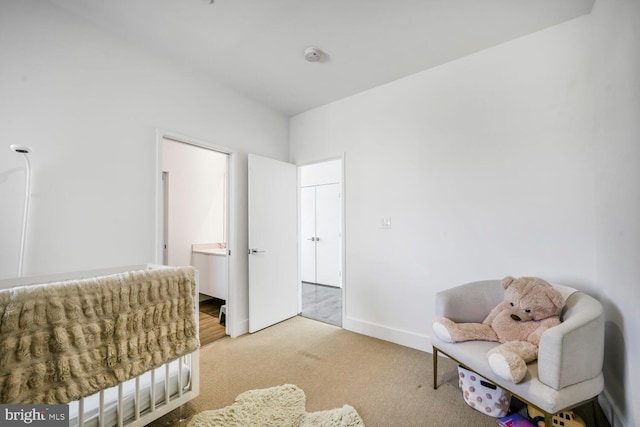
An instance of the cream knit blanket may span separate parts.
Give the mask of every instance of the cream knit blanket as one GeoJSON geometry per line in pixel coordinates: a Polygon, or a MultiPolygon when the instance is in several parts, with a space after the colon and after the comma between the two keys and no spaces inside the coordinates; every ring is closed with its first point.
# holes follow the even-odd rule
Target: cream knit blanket
{"type": "Polygon", "coordinates": [[[187,427],[364,427],[364,422],[353,407],[345,404],[340,408],[315,412],[305,412],[306,398],[304,391],[292,384],[283,385],[264,389],[250,390],[240,394],[232,405],[216,410],[206,410],[193,416],[187,427]]]}
{"type": "Polygon", "coordinates": [[[66,403],[89,395],[127,380],[198,348],[197,325],[193,306],[195,294],[195,271],[189,267],[138,271],[80,280],[12,288],[0,291],[0,403],[24,403],[45,404],[66,403]]]}

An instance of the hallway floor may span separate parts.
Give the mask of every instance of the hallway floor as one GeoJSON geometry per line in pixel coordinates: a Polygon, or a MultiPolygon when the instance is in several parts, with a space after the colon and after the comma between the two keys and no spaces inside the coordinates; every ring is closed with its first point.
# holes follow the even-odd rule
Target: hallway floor
{"type": "Polygon", "coordinates": [[[226,301],[202,295],[203,299],[199,303],[199,337],[201,346],[203,346],[226,336],[226,325],[220,324],[219,319],[220,308],[226,301]]]}
{"type": "Polygon", "coordinates": [[[302,310],[301,315],[305,317],[338,326],[342,326],[342,289],[336,287],[314,284],[315,283],[302,282],[302,310]]]}

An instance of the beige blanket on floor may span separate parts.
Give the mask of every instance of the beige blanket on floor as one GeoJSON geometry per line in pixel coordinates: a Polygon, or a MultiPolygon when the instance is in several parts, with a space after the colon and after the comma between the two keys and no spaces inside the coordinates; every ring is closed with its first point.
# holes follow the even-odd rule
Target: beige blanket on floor
{"type": "Polygon", "coordinates": [[[20,287],[0,291],[0,403],[38,403],[45,404],[66,403],[89,395],[127,380],[198,348],[197,324],[193,307],[195,294],[195,271],[191,268],[170,268],[166,269],[138,271],[80,280],[20,287]]]}
{"type": "Polygon", "coordinates": [[[203,411],[193,417],[187,427],[364,427],[364,422],[354,408],[346,404],[339,408],[309,413],[305,412],[306,398],[304,391],[292,384],[283,385],[264,389],[251,390],[241,393],[233,404],[221,409],[203,411]]]}

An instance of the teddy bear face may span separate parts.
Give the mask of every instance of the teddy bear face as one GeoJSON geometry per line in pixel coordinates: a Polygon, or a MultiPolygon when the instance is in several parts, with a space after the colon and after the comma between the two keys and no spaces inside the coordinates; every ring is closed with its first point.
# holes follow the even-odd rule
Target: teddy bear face
{"type": "Polygon", "coordinates": [[[507,276],[503,281],[503,286],[505,289],[505,298],[511,319],[518,321],[542,320],[554,316],[559,316],[564,304],[560,293],[556,290],[548,283],[542,279],[525,277],[515,279],[507,276]]]}
{"type": "Polygon", "coordinates": [[[525,321],[536,320],[531,310],[529,305],[524,301],[519,301],[514,298],[509,298],[508,301],[510,306],[509,311],[510,318],[516,321],[525,321]]]}

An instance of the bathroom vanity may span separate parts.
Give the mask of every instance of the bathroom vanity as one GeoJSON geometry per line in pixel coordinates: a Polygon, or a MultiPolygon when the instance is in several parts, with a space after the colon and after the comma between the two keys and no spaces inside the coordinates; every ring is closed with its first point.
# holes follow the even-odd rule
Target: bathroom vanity
{"type": "Polygon", "coordinates": [[[192,244],[191,265],[199,271],[199,293],[220,299],[227,301],[228,295],[228,252],[226,245],[217,243],[208,243],[204,244],[192,244]]]}

